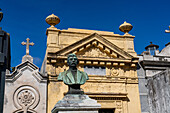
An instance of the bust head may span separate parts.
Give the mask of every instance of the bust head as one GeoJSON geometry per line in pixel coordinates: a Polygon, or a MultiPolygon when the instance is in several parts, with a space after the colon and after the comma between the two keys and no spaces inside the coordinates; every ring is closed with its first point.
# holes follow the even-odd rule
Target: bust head
{"type": "Polygon", "coordinates": [[[67,63],[69,67],[76,67],[78,63],[78,60],[76,55],[74,54],[69,54],[67,59],[67,63]]]}
{"type": "Polygon", "coordinates": [[[77,64],[79,63],[78,60],[77,56],[74,54],[69,54],[67,58],[67,64],[68,62],[69,69],[64,71],[65,72],[61,72],[58,77],[58,81],[62,81],[67,85],[69,86],[69,90],[67,94],[83,94],[83,92],[80,88],[80,85],[83,85],[86,81],[87,80],[89,79],[87,73],[81,71],[76,68],[77,64]]]}

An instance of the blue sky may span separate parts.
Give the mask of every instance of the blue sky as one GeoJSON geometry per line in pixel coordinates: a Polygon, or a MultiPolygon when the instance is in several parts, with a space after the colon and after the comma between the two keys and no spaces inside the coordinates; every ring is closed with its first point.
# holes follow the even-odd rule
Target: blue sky
{"type": "Polygon", "coordinates": [[[12,57],[11,66],[13,67],[21,63],[22,58],[25,54],[25,46],[20,45],[22,41],[26,41],[26,38],[30,38],[30,41],[35,43],[35,45],[30,47],[30,55],[34,57],[34,63],[40,68],[45,54],[46,46],[46,29],[50,26],[45,22],[45,18],[49,15],[53,13],[59,17],[61,21],[56,27],[59,29],[75,28],[96,30],[109,31],[119,34],[124,35],[120,30],[119,32],[119,27],[125,20],[133,25],[133,29],[129,33],[136,36],[134,40],[135,47],[135,51],[139,54],[143,52],[145,47],[150,44],[151,40],[155,44],[159,45],[161,50],[169,42],[170,34],[165,32],[170,24],[170,0],[163,0],[159,1],[153,0],[0,0],[0,7],[4,13],[4,17],[0,24],[1,28],[11,34],[11,53],[12,57]]]}

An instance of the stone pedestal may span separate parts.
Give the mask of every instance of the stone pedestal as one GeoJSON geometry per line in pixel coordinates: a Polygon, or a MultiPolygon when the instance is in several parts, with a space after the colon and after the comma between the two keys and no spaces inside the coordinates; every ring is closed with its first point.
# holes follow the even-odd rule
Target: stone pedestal
{"type": "Polygon", "coordinates": [[[24,55],[22,58],[22,62],[29,61],[32,63],[33,63],[33,57],[29,55],[24,55]]]}
{"type": "Polygon", "coordinates": [[[98,111],[101,107],[101,105],[97,103],[97,101],[88,97],[87,95],[83,94],[84,95],[76,94],[68,94],[64,96],[62,100],[58,101],[54,108],[52,109],[51,113],[98,113],[98,111]]]}

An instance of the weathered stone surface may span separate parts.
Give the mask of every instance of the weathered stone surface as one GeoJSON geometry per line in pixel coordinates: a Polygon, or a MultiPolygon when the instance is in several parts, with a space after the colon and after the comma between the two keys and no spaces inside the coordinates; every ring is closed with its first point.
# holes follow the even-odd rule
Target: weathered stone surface
{"type": "Polygon", "coordinates": [[[57,113],[58,110],[59,112],[60,113],[70,113],[68,112],[77,113],[89,113],[87,112],[94,113],[98,113],[99,108],[101,108],[101,105],[97,103],[97,101],[88,97],[87,95],[73,94],[68,94],[66,95],[65,95],[63,99],[58,102],[57,103],[54,108],[53,107],[52,113],[57,113]]]}
{"type": "Polygon", "coordinates": [[[169,113],[170,111],[170,97],[169,99],[170,95],[170,68],[168,69],[167,70],[155,75],[147,80],[148,82],[147,86],[148,90],[148,98],[150,109],[150,113],[169,113]]]}
{"type": "MultiPolygon", "coordinates": [[[[162,56],[170,56],[170,44],[167,44],[165,48],[161,49],[163,50],[157,55],[162,56]]],[[[170,58],[168,58],[168,61],[170,61],[170,58]]]]}
{"type": "MultiPolygon", "coordinates": [[[[146,79],[145,71],[140,64],[141,63],[138,63],[137,70],[138,79],[139,83],[139,91],[140,97],[141,109],[142,113],[147,113],[149,110],[148,102],[147,95],[146,81],[145,77],[146,79]]],[[[139,62],[143,59],[139,58],[140,61],[139,62]]]]}
{"type": "MultiPolygon", "coordinates": [[[[168,106],[168,107],[170,106],[165,104],[170,104],[167,102],[165,103],[164,99],[169,100],[169,97],[164,95],[164,93],[168,94],[167,93],[166,87],[169,87],[166,83],[165,84],[162,77],[161,79],[161,75],[163,78],[163,75],[166,80],[169,75],[168,74],[167,68],[169,68],[170,66],[170,46],[168,43],[165,48],[159,52],[159,50],[155,50],[151,52],[155,54],[151,54],[149,50],[145,51],[140,55],[138,56],[139,58],[139,64],[137,70],[139,81],[139,88],[141,105],[141,109],[143,113],[147,112],[156,113],[166,113],[165,107],[163,106],[168,106]],[[162,87],[162,85],[165,86],[165,87],[162,87]],[[163,92],[163,93],[160,92],[164,91],[163,92]],[[148,81],[147,79],[148,77],[148,81]],[[160,87],[161,85],[161,89],[160,87]]],[[[148,45],[147,47],[149,47],[148,45]]]]}
{"type": "Polygon", "coordinates": [[[13,73],[9,74],[6,75],[5,91],[4,108],[4,112],[2,113],[18,113],[22,112],[41,113],[46,113],[47,105],[47,82],[47,77],[42,74],[39,72],[39,68],[33,64],[28,60],[24,62],[23,62],[15,68],[15,70],[13,73]]]}

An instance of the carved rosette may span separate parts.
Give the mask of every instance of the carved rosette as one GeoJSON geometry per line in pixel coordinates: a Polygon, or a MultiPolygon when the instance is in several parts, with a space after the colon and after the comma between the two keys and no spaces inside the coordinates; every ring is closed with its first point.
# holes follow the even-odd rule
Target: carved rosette
{"type": "Polygon", "coordinates": [[[111,72],[111,76],[118,76],[119,74],[119,70],[114,68],[113,68],[109,71],[111,72]]]}
{"type": "Polygon", "coordinates": [[[29,106],[34,103],[35,99],[35,97],[34,93],[29,90],[22,90],[18,95],[18,101],[20,105],[29,106]]]}
{"type": "Polygon", "coordinates": [[[33,110],[38,104],[40,100],[39,92],[34,88],[30,86],[22,86],[17,89],[16,90],[13,97],[14,104],[17,109],[17,111],[26,111],[33,110]]]}

